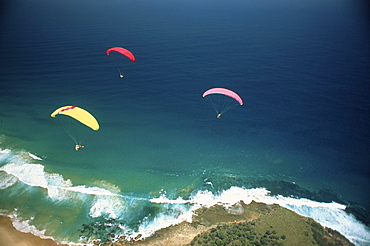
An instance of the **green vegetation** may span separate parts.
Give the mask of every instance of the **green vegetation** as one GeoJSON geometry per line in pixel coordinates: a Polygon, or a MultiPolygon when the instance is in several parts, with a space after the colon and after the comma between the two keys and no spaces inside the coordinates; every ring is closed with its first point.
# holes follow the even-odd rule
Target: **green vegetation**
{"type": "Polygon", "coordinates": [[[313,219],[301,216],[289,210],[276,205],[270,205],[253,202],[247,206],[241,202],[237,205],[241,207],[244,212],[237,215],[230,214],[230,209],[225,209],[220,206],[215,206],[203,211],[199,210],[199,214],[192,220],[199,224],[209,226],[213,225],[212,229],[200,234],[193,239],[189,245],[206,245],[218,246],[223,245],[227,246],[240,245],[254,245],[259,246],[268,245],[301,246],[322,245],[326,246],[345,245],[353,245],[339,233],[331,229],[322,227],[319,223],[315,222],[313,219]],[[244,220],[249,216],[249,220],[244,220]]]}
{"type": "Polygon", "coordinates": [[[198,245],[237,246],[251,245],[259,246],[268,245],[281,246],[285,244],[283,242],[286,237],[277,236],[275,230],[268,230],[262,234],[256,231],[254,222],[242,222],[240,223],[234,223],[225,225],[221,225],[195,237],[189,245],[198,245]]]}

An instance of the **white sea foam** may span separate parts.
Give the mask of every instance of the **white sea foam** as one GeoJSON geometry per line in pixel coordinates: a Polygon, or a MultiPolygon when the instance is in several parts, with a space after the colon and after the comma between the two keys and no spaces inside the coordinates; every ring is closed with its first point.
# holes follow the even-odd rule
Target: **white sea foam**
{"type": "MultiPolygon", "coordinates": [[[[158,216],[152,220],[150,221],[144,221],[140,226],[138,231],[136,235],[141,234],[143,238],[149,237],[149,236],[153,235],[154,232],[167,227],[178,224],[184,221],[191,222],[193,213],[193,208],[186,208],[183,206],[181,206],[178,204],[173,205],[171,208],[172,213],[170,214],[163,213],[158,216]]],[[[135,234],[134,235],[133,237],[135,237],[135,234]]]]}
{"type": "MultiPolygon", "coordinates": [[[[116,218],[120,214],[124,207],[123,196],[103,188],[94,186],[90,187],[83,185],[73,186],[72,181],[68,179],[64,179],[62,175],[55,173],[49,173],[44,170],[44,166],[41,164],[33,164],[27,163],[27,160],[20,155],[16,155],[9,161],[11,162],[0,167],[1,174],[0,179],[0,188],[6,188],[12,185],[18,180],[23,183],[32,186],[41,187],[47,189],[48,195],[52,200],[80,199],[84,199],[83,195],[91,195],[95,196],[90,210],[90,217],[96,217],[107,214],[112,218],[116,218]]],[[[3,156],[7,155],[10,151],[2,151],[3,156]]],[[[114,191],[119,191],[114,185],[114,191]]],[[[104,186],[108,186],[105,182],[104,186]]]]}
{"type": "Polygon", "coordinates": [[[22,182],[30,186],[36,186],[44,188],[48,190],[48,194],[50,198],[59,200],[68,198],[66,192],[72,192],[84,194],[94,195],[115,196],[120,196],[108,190],[98,187],[74,186],[73,185],[70,179],[65,180],[62,175],[54,173],[48,173],[44,171],[44,166],[40,164],[31,164],[25,163],[21,164],[15,163],[10,163],[0,167],[0,171],[3,171],[10,175],[12,175],[22,182]]]}
{"type": "Polygon", "coordinates": [[[165,194],[163,194],[158,198],[153,198],[149,200],[153,203],[164,203],[177,204],[181,204],[190,203],[192,202],[188,200],[184,200],[184,199],[180,197],[175,200],[168,199],[165,194]]]}
{"type": "Polygon", "coordinates": [[[122,198],[123,197],[107,195],[109,196],[96,196],[94,199],[92,207],[91,207],[89,215],[94,218],[97,217],[104,215],[108,215],[111,218],[115,218],[119,217],[120,214],[124,212],[124,202],[122,198]]]}
{"type": "Polygon", "coordinates": [[[32,234],[41,238],[47,239],[51,239],[55,240],[53,238],[45,235],[45,230],[39,230],[34,226],[29,223],[29,221],[19,220],[16,214],[11,214],[13,215],[8,215],[8,216],[11,220],[14,227],[19,231],[25,233],[32,233],[32,234]]]}
{"type": "MultiPolygon", "coordinates": [[[[370,245],[370,229],[360,222],[352,215],[345,212],[346,206],[335,202],[328,203],[313,201],[308,199],[300,198],[284,197],[280,195],[276,196],[271,196],[269,191],[264,188],[260,188],[248,189],[240,187],[233,187],[218,194],[214,194],[209,191],[198,191],[191,199],[187,200],[177,199],[173,200],[167,199],[165,195],[162,195],[158,198],[152,199],[149,201],[156,203],[183,204],[188,203],[192,204],[191,211],[194,211],[200,207],[209,207],[218,204],[228,207],[240,201],[242,201],[247,204],[251,203],[253,201],[269,204],[277,204],[293,211],[303,216],[312,218],[323,226],[331,228],[338,231],[356,245],[370,245]]],[[[166,217],[167,224],[176,222],[178,218],[174,218],[172,222],[166,217]]],[[[188,210],[184,212],[188,215],[188,210]]],[[[157,221],[161,221],[160,217],[157,221]]]]}
{"type": "Polygon", "coordinates": [[[4,149],[4,150],[0,148],[0,162],[4,161],[11,156],[11,151],[8,149],[4,149]]]}
{"type": "Polygon", "coordinates": [[[43,159],[31,153],[28,153],[31,158],[37,160],[41,160],[43,159]]]}
{"type": "Polygon", "coordinates": [[[9,163],[0,168],[1,171],[4,171],[16,177],[22,182],[30,186],[38,186],[43,188],[47,188],[47,182],[45,176],[44,170],[44,166],[43,166],[39,164],[25,164],[21,165],[14,163],[9,163]]]}
{"type": "Polygon", "coordinates": [[[96,187],[88,187],[81,185],[82,186],[67,187],[62,189],[64,189],[70,191],[76,192],[93,195],[110,196],[120,196],[119,194],[113,193],[110,191],[102,188],[96,187]]]}
{"type": "MultiPolygon", "coordinates": [[[[43,239],[50,239],[55,241],[55,238],[46,235],[46,230],[40,230],[35,227],[35,226],[30,224],[30,221],[26,220],[23,220],[19,219],[16,213],[10,214],[5,214],[0,212],[0,215],[9,217],[15,229],[21,232],[26,233],[30,233],[34,235],[43,239]]],[[[90,245],[88,244],[83,244],[70,242],[64,241],[59,241],[59,243],[68,245],[73,246],[71,245],[75,246],[90,245]]]]}

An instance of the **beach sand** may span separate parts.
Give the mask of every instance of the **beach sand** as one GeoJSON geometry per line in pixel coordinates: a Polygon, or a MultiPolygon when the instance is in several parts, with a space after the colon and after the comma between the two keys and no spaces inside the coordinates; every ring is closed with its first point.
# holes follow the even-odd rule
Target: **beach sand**
{"type": "Polygon", "coordinates": [[[0,216],[0,246],[57,246],[57,245],[61,246],[62,244],[58,244],[54,241],[50,239],[42,239],[30,233],[23,233],[15,229],[11,222],[10,218],[4,216],[0,216]]]}

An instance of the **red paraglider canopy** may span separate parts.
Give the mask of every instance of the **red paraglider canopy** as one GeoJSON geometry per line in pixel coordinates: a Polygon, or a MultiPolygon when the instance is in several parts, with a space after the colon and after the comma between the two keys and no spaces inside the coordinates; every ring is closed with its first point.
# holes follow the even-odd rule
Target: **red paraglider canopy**
{"type": "Polygon", "coordinates": [[[107,55],[109,55],[111,51],[115,51],[121,54],[126,56],[127,57],[133,62],[135,62],[136,59],[132,53],[128,50],[124,48],[120,47],[115,47],[108,49],[106,52],[107,55]]]}
{"type": "Polygon", "coordinates": [[[240,105],[243,105],[243,102],[241,97],[236,93],[228,89],[222,88],[213,88],[208,90],[203,93],[203,97],[204,97],[211,94],[222,94],[230,97],[238,101],[240,105]]]}

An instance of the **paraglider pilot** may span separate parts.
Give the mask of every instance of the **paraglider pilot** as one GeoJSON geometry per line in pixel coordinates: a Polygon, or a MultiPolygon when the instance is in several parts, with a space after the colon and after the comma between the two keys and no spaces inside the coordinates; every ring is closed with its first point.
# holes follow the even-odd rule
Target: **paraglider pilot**
{"type": "Polygon", "coordinates": [[[76,144],[75,149],[77,151],[82,148],[84,148],[84,146],[76,144]]]}

